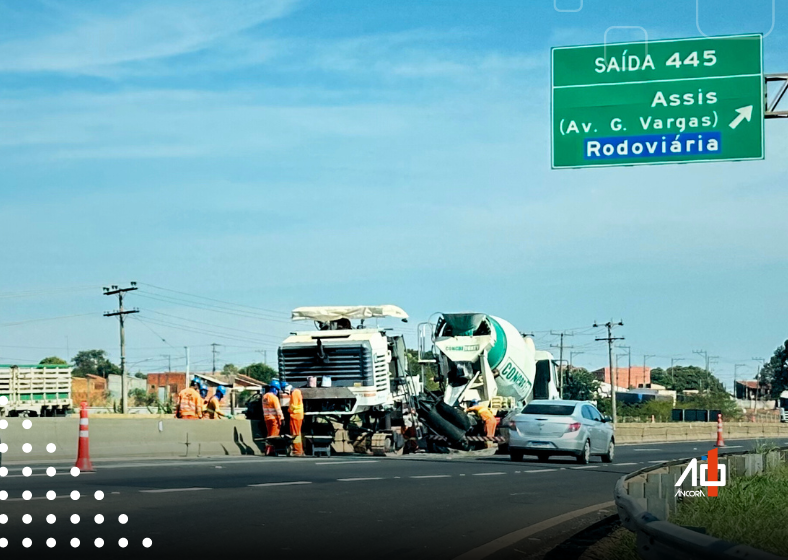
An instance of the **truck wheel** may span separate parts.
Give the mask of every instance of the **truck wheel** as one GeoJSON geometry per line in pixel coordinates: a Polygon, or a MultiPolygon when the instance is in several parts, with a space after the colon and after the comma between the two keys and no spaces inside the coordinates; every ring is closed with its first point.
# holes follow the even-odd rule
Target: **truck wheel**
{"type": "Polygon", "coordinates": [[[611,463],[614,461],[615,451],[615,443],[611,438],[608,448],[607,453],[603,454],[601,457],[602,462],[607,463],[611,463]]]}
{"type": "Polygon", "coordinates": [[[586,439],[583,449],[577,457],[577,462],[583,465],[590,463],[590,442],[586,439]]]}
{"type": "Polygon", "coordinates": [[[524,454],[522,450],[519,450],[510,448],[509,454],[512,461],[517,462],[522,462],[524,457],[524,454]]]}

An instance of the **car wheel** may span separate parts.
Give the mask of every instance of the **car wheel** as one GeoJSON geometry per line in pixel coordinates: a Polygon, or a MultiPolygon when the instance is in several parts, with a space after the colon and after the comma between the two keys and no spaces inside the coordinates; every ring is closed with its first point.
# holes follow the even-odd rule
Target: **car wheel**
{"type": "Polygon", "coordinates": [[[614,461],[615,451],[615,443],[611,438],[608,448],[607,453],[603,454],[601,457],[602,462],[607,463],[611,463],[614,461]]]}
{"type": "Polygon", "coordinates": [[[510,457],[512,461],[517,462],[522,462],[523,460],[524,454],[522,450],[518,450],[512,449],[510,447],[510,457]]]}
{"type": "Polygon", "coordinates": [[[549,460],[550,456],[549,454],[543,453],[538,453],[537,456],[538,461],[542,462],[546,462],[549,460]]]}
{"type": "Polygon", "coordinates": [[[591,449],[590,448],[590,441],[586,440],[582,451],[577,457],[577,462],[584,465],[590,462],[591,449]]]}

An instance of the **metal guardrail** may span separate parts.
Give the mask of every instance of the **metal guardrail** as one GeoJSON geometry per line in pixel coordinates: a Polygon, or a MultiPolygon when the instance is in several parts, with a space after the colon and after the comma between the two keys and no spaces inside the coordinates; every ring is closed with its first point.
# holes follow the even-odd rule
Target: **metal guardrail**
{"type": "MultiPolygon", "coordinates": [[[[687,464],[687,459],[666,462],[644,468],[619,478],[615,488],[615,503],[623,526],[635,534],[638,554],[645,560],[744,560],[785,560],[784,558],[746,545],[739,545],[682,527],[660,519],[645,509],[640,502],[628,494],[627,481],[637,476],[668,467],[687,464]]],[[[749,454],[747,452],[724,454],[725,457],[749,454]]]]}

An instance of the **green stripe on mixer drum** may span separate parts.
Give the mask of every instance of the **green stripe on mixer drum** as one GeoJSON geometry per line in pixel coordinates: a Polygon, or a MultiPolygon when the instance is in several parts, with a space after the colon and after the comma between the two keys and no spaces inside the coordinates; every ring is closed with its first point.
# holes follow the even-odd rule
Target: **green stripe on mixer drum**
{"type": "Polygon", "coordinates": [[[488,353],[488,364],[493,369],[497,368],[502,362],[507,350],[507,339],[504,331],[500,324],[491,317],[487,316],[488,320],[495,330],[495,343],[488,353]]]}

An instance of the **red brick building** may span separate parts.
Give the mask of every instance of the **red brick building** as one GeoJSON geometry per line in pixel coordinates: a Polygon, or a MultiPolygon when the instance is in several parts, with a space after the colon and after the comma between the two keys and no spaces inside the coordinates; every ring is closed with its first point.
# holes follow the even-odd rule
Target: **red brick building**
{"type": "MultiPolygon", "coordinates": [[[[651,383],[651,379],[650,375],[651,367],[633,366],[630,368],[624,367],[618,367],[616,373],[616,383],[617,387],[636,388],[641,385],[647,385],[651,383]]],[[[611,383],[610,368],[606,367],[593,371],[593,375],[599,380],[606,383],[611,383]]]]}
{"type": "Polygon", "coordinates": [[[149,393],[156,393],[160,401],[165,402],[171,397],[176,398],[179,392],[186,388],[186,372],[164,372],[162,373],[151,373],[147,374],[147,389],[149,393]]]}

